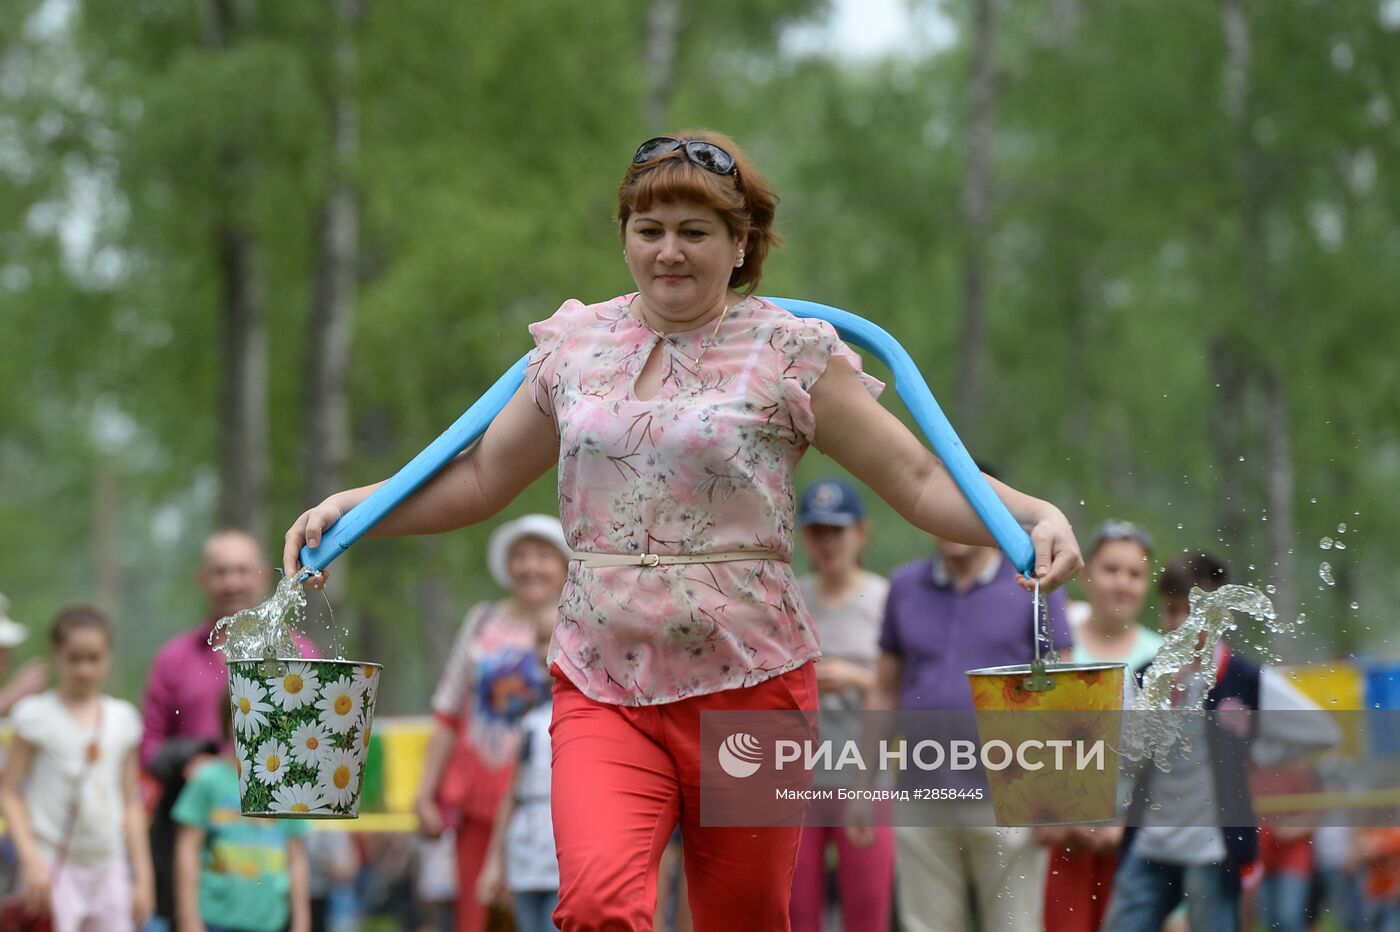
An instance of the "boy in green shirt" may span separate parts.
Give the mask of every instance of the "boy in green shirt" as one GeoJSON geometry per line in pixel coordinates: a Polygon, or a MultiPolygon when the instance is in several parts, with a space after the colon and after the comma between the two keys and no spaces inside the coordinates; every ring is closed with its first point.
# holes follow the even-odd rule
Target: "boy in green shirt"
{"type": "Polygon", "coordinates": [[[171,813],[179,827],[175,849],[175,887],[177,932],[281,932],[310,932],[309,871],[304,838],[310,826],[303,820],[249,819],[240,816],[239,779],[231,761],[222,757],[199,770],[182,791],[171,813]]]}

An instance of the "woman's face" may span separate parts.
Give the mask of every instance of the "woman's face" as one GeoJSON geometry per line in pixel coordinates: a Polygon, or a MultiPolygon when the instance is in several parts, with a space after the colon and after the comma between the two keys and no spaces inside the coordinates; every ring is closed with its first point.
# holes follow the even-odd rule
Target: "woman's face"
{"type": "Polygon", "coordinates": [[[105,682],[110,667],[111,647],[106,633],[95,628],[80,627],[68,632],[62,643],[54,651],[56,677],[61,690],[74,695],[91,695],[99,691],[105,682]]]}
{"type": "Polygon", "coordinates": [[[816,524],[807,525],[802,528],[802,539],[811,559],[815,571],[820,575],[833,575],[845,572],[859,565],[859,557],[868,537],[864,521],[848,526],[839,526],[816,524]]]}
{"type": "Polygon", "coordinates": [[[627,264],[645,304],[647,314],[674,324],[684,324],[702,317],[723,299],[741,248],[718,213],[712,207],[692,202],[653,204],[650,209],[632,214],[626,224],[624,242],[627,264]]]}
{"type": "Polygon", "coordinates": [[[559,550],[548,542],[535,537],[524,537],[514,543],[508,551],[506,565],[511,582],[512,593],[518,602],[528,606],[539,606],[558,602],[565,579],[568,564],[559,550]]]}
{"type": "Polygon", "coordinates": [[[1150,556],[1140,543],[1132,540],[1111,540],[1099,547],[1086,566],[1083,585],[1093,608],[1093,616],[1102,621],[1119,621],[1125,623],[1135,621],[1141,612],[1147,595],[1150,572],[1150,556]]]}

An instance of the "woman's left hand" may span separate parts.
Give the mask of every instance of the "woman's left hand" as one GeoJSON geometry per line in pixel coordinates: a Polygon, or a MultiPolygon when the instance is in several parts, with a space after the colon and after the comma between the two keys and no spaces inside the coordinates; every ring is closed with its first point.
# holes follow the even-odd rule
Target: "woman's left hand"
{"type": "Polygon", "coordinates": [[[1048,593],[1060,587],[1078,574],[1083,565],[1080,549],[1069,522],[1060,510],[1052,508],[1050,513],[1043,518],[1031,529],[1030,536],[1035,552],[1034,577],[1018,576],[1018,583],[1029,592],[1035,589],[1035,577],[1039,578],[1041,593],[1048,593]]]}

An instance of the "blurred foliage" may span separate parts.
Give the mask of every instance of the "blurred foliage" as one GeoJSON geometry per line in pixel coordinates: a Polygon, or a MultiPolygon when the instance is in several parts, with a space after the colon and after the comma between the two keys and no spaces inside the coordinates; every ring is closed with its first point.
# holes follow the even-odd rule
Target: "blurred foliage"
{"type": "MultiPolygon", "coordinates": [[[[1245,296],[1234,129],[1222,105],[1225,50],[1216,0],[1094,0],[1050,5],[1012,0],[1000,18],[988,363],[995,389],[974,450],[1015,484],[1060,502],[1083,533],[1107,515],[1136,518],[1157,534],[1163,553],[1185,545],[1222,549],[1246,582],[1298,574],[1310,654],[1391,650],[1400,469],[1400,100],[1400,15],[1393,0],[1250,2],[1254,139],[1266,185],[1265,250],[1278,297],[1277,326],[1261,330],[1245,296]],[[1207,431],[1218,398],[1208,352],[1218,341],[1243,363],[1270,361],[1286,371],[1298,482],[1298,540],[1292,565],[1266,564],[1262,401],[1240,397],[1242,462],[1219,462],[1207,431]],[[1240,535],[1221,540],[1220,486],[1231,471],[1241,480],[1240,535]],[[1318,584],[1322,559],[1338,571],[1336,588],[1318,584]],[[1346,540],[1346,551],[1317,549],[1323,535],[1346,540]]],[[[213,218],[232,212],[257,240],[272,358],[272,511],[282,526],[302,508],[300,427],[316,207],[330,181],[333,4],[226,0],[235,27],[211,44],[208,3],[13,0],[0,7],[0,580],[16,618],[39,626],[62,601],[101,598],[122,620],[122,689],[135,694],[151,651],[203,610],[189,579],[216,500],[220,318],[213,218]]],[[[615,182],[644,125],[646,5],[622,0],[476,5],[368,0],[356,31],[361,134],[353,175],[364,216],[351,389],[355,484],[386,476],[440,431],[529,346],[525,326],[574,296],[596,301],[630,288],[612,219],[615,182]]],[[[788,246],[771,260],[763,293],[814,298],[872,317],[905,341],[941,398],[951,392],[958,345],[959,198],[964,170],[968,58],[961,4],[944,4],[959,36],[949,48],[866,61],[785,51],[784,30],[827,9],[815,0],[682,2],[671,122],[721,127],[746,145],[784,198],[779,221],[788,246]]],[[[436,539],[365,543],[335,568],[349,583],[336,626],[350,629],[347,652],[371,643],[387,666],[386,710],[422,709],[443,643],[470,602],[495,594],[484,567],[485,527],[436,539]]],[[[882,572],[929,548],[923,537],[879,505],[868,565],[882,572]]],[[[510,510],[553,510],[552,476],[510,510]]],[[[805,480],[836,469],[813,453],[801,468],[805,480]]]]}

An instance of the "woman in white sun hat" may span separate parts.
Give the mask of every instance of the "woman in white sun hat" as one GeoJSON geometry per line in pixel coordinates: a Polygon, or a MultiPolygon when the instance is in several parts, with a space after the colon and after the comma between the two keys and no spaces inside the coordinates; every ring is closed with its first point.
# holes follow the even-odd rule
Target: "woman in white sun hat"
{"type": "Polygon", "coordinates": [[[518,723],[544,685],[545,674],[536,657],[536,645],[552,631],[571,553],[558,518],[534,513],[503,524],[489,538],[487,561],[492,578],[510,594],[504,599],[480,602],[468,612],[434,693],[432,707],[436,723],[428,749],[416,805],[422,831],[431,838],[450,828],[456,831],[458,882],[457,929],[461,932],[483,929],[486,909],[472,894],[489,846],[494,821],[502,796],[509,788],[519,750],[518,723]]]}

